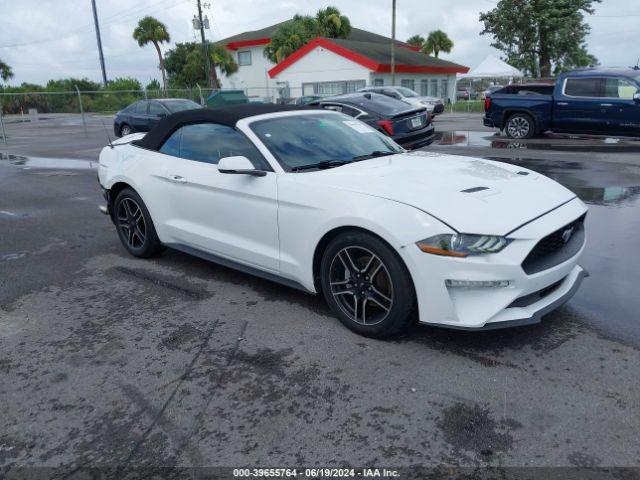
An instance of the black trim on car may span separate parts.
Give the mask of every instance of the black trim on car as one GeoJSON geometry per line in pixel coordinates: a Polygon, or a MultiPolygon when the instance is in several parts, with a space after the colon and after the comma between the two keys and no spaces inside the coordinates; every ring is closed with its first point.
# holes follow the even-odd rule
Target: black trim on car
{"type": "Polygon", "coordinates": [[[164,245],[187,254],[192,255],[217,264],[252,275],[290,287],[308,293],[314,294],[318,293],[307,288],[298,282],[274,273],[269,272],[229,259],[185,245],[176,243],[168,243],[164,245]]]}

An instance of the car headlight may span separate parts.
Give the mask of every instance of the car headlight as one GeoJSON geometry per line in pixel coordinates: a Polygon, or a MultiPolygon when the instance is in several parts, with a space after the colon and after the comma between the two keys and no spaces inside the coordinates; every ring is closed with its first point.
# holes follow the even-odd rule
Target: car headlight
{"type": "Polygon", "coordinates": [[[428,101],[421,101],[422,104],[430,107],[433,107],[433,103],[428,101]]]}
{"type": "Polygon", "coordinates": [[[466,257],[471,255],[475,255],[491,253],[497,253],[507,246],[512,240],[501,236],[460,234],[440,234],[420,241],[415,243],[422,252],[438,255],[457,257],[466,257]]]}

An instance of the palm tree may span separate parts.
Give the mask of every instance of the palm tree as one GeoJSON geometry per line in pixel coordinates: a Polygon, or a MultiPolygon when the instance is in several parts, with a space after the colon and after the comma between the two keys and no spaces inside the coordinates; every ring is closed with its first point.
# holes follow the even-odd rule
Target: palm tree
{"type": "Polygon", "coordinates": [[[213,65],[218,67],[222,73],[228,76],[238,71],[238,66],[233,57],[226,48],[218,44],[213,45],[209,44],[209,50],[210,58],[213,65]]]}
{"type": "Polygon", "coordinates": [[[5,81],[13,77],[13,73],[11,67],[0,59],[0,78],[5,81]]]}
{"type": "Polygon", "coordinates": [[[162,74],[165,97],[167,94],[167,82],[164,64],[164,60],[160,48],[160,43],[166,42],[170,42],[170,36],[166,27],[163,23],[151,16],[146,16],[140,20],[133,33],[133,37],[141,47],[147,45],[148,43],[152,43],[156,49],[159,59],[159,63],[162,74]]]}
{"type": "Polygon", "coordinates": [[[341,14],[341,12],[335,7],[330,6],[318,11],[315,18],[318,26],[318,35],[333,38],[346,38],[351,32],[351,26],[349,18],[341,14]]]}
{"type": "Polygon", "coordinates": [[[431,52],[437,59],[440,52],[450,53],[454,45],[453,41],[449,38],[447,34],[441,30],[437,30],[430,32],[422,49],[422,52],[426,54],[431,54],[431,52]]]}
{"type": "Polygon", "coordinates": [[[278,63],[318,35],[317,23],[313,17],[297,15],[292,20],[280,26],[273,36],[270,43],[264,48],[264,55],[274,63],[278,63]]]}
{"type": "Polygon", "coordinates": [[[345,16],[335,7],[327,7],[318,11],[315,17],[295,15],[292,20],[281,25],[272,37],[271,42],[264,48],[264,55],[274,63],[278,63],[317,36],[322,36],[330,38],[346,38],[351,32],[351,25],[349,19],[345,16]]]}
{"type": "Polygon", "coordinates": [[[420,35],[413,35],[413,36],[409,38],[406,42],[408,44],[412,46],[416,47],[421,50],[424,46],[425,42],[425,38],[420,35]]]}

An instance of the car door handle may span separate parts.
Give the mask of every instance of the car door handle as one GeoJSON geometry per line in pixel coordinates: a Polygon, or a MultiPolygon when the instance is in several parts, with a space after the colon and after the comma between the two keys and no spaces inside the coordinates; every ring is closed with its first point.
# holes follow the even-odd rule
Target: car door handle
{"type": "Polygon", "coordinates": [[[568,102],[557,102],[557,105],[560,106],[568,106],[568,102]]]}
{"type": "Polygon", "coordinates": [[[603,103],[599,105],[602,107],[611,107],[614,105],[610,103],[603,103]]]}
{"type": "Polygon", "coordinates": [[[186,183],[187,179],[182,176],[174,174],[171,174],[167,176],[172,182],[179,183],[186,183]]]}

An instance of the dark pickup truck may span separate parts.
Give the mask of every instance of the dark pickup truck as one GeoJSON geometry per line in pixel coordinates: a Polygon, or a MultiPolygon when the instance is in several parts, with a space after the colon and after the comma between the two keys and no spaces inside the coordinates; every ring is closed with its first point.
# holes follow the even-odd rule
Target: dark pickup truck
{"type": "Polygon", "coordinates": [[[636,68],[622,69],[587,69],[570,72],[559,76],[554,87],[534,84],[530,87],[509,86],[490,95],[485,101],[484,125],[504,130],[508,137],[522,139],[530,138],[548,131],[560,133],[620,136],[640,136],[640,70],[636,68]]]}

